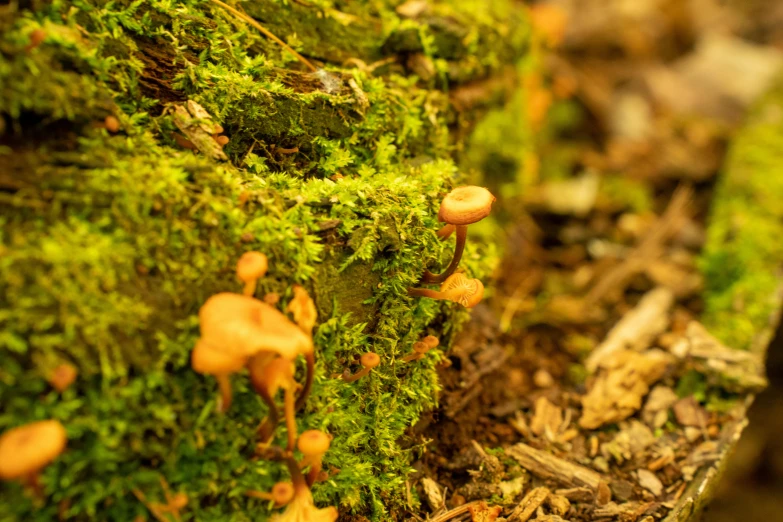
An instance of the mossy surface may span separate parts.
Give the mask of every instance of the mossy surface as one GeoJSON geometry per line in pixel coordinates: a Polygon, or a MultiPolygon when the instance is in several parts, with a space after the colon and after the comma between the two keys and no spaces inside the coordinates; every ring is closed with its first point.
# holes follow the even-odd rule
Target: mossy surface
{"type": "Polygon", "coordinates": [[[707,241],[700,263],[706,284],[704,322],[711,332],[730,346],[742,349],[765,350],[771,336],[770,326],[775,314],[779,311],[781,299],[780,277],[783,266],[783,135],[783,82],[760,102],[732,144],[726,165],[717,185],[712,207],[707,241]]]}
{"type": "MultiPolygon", "coordinates": [[[[324,463],[330,477],[313,489],[317,503],[378,520],[396,519],[408,503],[405,482],[414,448],[408,448],[403,435],[424,410],[437,404],[439,349],[412,365],[399,362],[414,341],[429,332],[447,341],[467,314],[455,304],[407,297],[424,269],[449,262],[451,243],[436,240],[439,199],[461,178],[451,157],[480,111],[457,111],[448,94],[461,82],[486,80],[526,54],[527,23],[511,2],[440,2],[418,19],[403,19],[395,11],[396,2],[373,1],[348,13],[332,2],[256,2],[241,5],[309,58],[323,61],[326,77],[305,72],[285,51],[208,1],[32,2],[31,10],[0,6],[0,328],[0,431],[38,419],[59,419],[68,429],[68,450],[42,473],[45,501],[34,501],[17,483],[0,484],[0,520],[131,520],[152,515],[133,493],[136,488],[151,502],[163,502],[160,478],[190,497],[183,520],[266,520],[271,506],[243,495],[247,489],[266,490],[287,475],[281,465],[254,457],[255,429],[266,411],[242,374],[233,378],[235,401],[227,415],[215,414],[216,382],[190,370],[189,354],[198,335],[197,309],[211,294],[240,290],[232,269],[242,252],[259,249],[270,257],[270,270],[256,294],[279,293],[284,308],[294,283],[304,284],[314,298],[320,315],[315,337],[319,371],[299,429],[320,428],[335,436],[324,463]],[[226,130],[228,163],[177,146],[170,103],[195,100],[226,130]],[[384,360],[370,375],[353,384],[330,377],[347,367],[356,370],[355,357],[372,349],[384,360]],[[78,367],[76,384],[60,395],[46,381],[47,374],[62,361],[78,367]],[[431,60],[438,75],[422,82],[402,64],[411,52],[431,60]],[[120,121],[120,132],[112,134],[101,124],[110,114],[120,121]],[[28,45],[36,29],[46,34],[39,46],[28,45]],[[372,60],[388,60],[373,69],[372,60]]],[[[494,247],[471,238],[462,266],[473,276],[486,279],[495,262],[494,247]]]]}

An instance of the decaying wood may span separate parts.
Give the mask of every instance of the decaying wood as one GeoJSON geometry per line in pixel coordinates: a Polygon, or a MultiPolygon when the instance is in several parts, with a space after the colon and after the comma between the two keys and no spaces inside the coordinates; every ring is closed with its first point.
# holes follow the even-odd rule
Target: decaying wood
{"type": "Polygon", "coordinates": [[[668,313],[674,302],[674,294],[668,289],[664,287],[658,287],[645,294],[636,307],[625,315],[609,332],[603,343],[596,347],[586,360],[585,365],[590,372],[595,372],[603,360],[621,350],[628,349],[639,351],[648,348],[656,336],[664,331],[669,323],[668,313]]]}
{"type": "Polygon", "coordinates": [[[582,398],[583,414],[579,421],[580,426],[587,429],[594,429],[603,425],[626,419],[642,407],[642,400],[649,390],[649,386],[661,378],[669,365],[671,356],[659,350],[650,350],[644,353],[639,353],[629,350],[623,350],[603,360],[601,370],[590,387],[587,394],[582,398]]]}
{"type": "Polygon", "coordinates": [[[593,470],[557,457],[551,454],[534,448],[524,443],[518,443],[506,450],[506,454],[519,462],[521,466],[534,475],[543,479],[550,480],[560,485],[570,488],[587,487],[596,492],[602,480],[601,475],[593,470]]]}
{"type": "Polygon", "coordinates": [[[531,490],[516,507],[508,518],[508,522],[527,522],[533,515],[538,508],[543,504],[550,494],[549,488],[539,487],[531,490]]]}
{"type": "Polygon", "coordinates": [[[721,386],[732,392],[739,393],[745,392],[756,393],[764,389],[767,385],[767,381],[763,374],[763,361],[758,354],[750,352],[732,349],[726,346],[713,336],[698,321],[691,321],[688,325],[684,336],[671,347],[670,351],[679,358],[688,360],[700,371],[716,379],[721,386]]]}

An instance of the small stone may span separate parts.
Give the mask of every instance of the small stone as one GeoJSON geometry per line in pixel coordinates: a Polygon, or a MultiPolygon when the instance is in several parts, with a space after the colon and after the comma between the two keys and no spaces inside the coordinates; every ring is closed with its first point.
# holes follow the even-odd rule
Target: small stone
{"type": "Polygon", "coordinates": [[[660,496],[663,491],[663,485],[656,475],[651,471],[644,469],[638,469],[637,475],[640,486],[646,489],[652,493],[657,497],[660,496]]]}
{"type": "Polygon", "coordinates": [[[625,502],[631,499],[633,495],[634,486],[631,482],[624,480],[611,481],[609,485],[614,499],[615,498],[621,502],[625,502]]]}
{"type": "Polygon", "coordinates": [[[702,430],[696,427],[688,426],[684,428],[684,434],[687,441],[691,443],[696,442],[702,435],[702,430]]]}
{"type": "Polygon", "coordinates": [[[570,502],[565,496],[554,494],[550,494],[546,499],[545,503],[551,512],[556,515],[563,516],[569,511],[570,507],[570,502]]]}
{"type": "Polygon", "coordinates": [[[675,416],[679,424],[683,426],[690,426],[702,428],[706,426],[709,419],[709,415],[693,396],[689,396],[678,401],[674,405],[674,410],[675,416]]]}

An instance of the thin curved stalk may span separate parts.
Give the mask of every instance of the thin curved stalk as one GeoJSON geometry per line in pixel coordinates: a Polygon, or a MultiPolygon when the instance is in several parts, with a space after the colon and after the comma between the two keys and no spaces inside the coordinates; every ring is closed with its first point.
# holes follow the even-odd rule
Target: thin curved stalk
{"type": "Polygon", "coordinates": [[[464,251],[464,248],[466,243],[468,227],[467,225],[456,225],[456,241],[454,255],[449,265],[443,273],[439,274],[434,274],[428,270],[426,270],[422,279],[422,283],[429,284],[440,283],[444,282],[447,278],[455,272],[458,266],[464,251]]]}
{"type": "Polygon", "coordinates": [[[288,443],[286,448],[289,452],[294,450],[297,434],[297,429],[295,415],[295,392],[293,383],[285,389],[284,406],[284,413],[286,421],[288,443]]]}
{"type": "Polygon", "coordinates": [[[296,401],[295,411],[301,410],[304,406],[311,390],[313,382],[314,376],[315,355],[314,350],[305,354],[306,366],[306,375],[303,387],[296,401]]]}
{"type": "Polygon", "coordinates": [[[259,426],[257,431],[260,442],[265,443],[269,443],[279,422],[279,412],[274,400],[265,389],[257,389],[256,391],[262,399],[267,405],[269,409],[268,415],[259,426]]]}
{"type": "Polygon", "coordinates": [[[218,410],[221,414],[225,412],[230,408],[232,401],[232,389],[229,374],[219,374],[215,376],[218,384],[220,395],[220,403],[218,406],[218,410]]]}

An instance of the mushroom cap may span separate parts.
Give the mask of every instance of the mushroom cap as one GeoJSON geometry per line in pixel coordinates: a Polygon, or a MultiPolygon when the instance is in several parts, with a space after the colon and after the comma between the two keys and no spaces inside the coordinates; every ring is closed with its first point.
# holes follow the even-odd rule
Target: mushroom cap
{"type": "Polygon", "coordinates": [[[46,420],[31,423],[6,431],[0,438],[0,479],[8,480],[15,479],[37,472],[61,454],[65,448],[67,440],[66,430],[58,420],[46,420]]]}
{"type": "Polygon", "coordinates": [[[209,298],[198,312],[202,339],[213,347],[233,356],[246,357],[264,351],[274,352],[287,359],[295,359],[297,355],[311,352],[313,348],[312,339],[304,333],[282,313],[266,303],[252,297],[230,293],[219,293],[209,298]]]}
{"type": "Polygon", "coordinates": [[[496,198],[486,188],[475,186],[463,186],[454,189],[443,198],[438,215],[438,219],[443,222],[455,225],[467,225],[478,222],[489,215],[492,204],[496,198]]]}
{"type": "Polygon", "coordinates": [[[468,278],[464,273],[455,273],[448,277],[441,285],[440,291],[444,293],[447,299],[451,300],[458,303],[467,308],[472,308],[482,300],[484,291],[484,285],[480,280],[468,278]]]}
{"type": "Polygon", "coordinates": [[[422,354],[427,353],[431,348],[431,346],[425,342],[421,341],[418,341],[413,343],[412,348],[414,352],[422,354]]]}
{"type": "Polygon", "coordinates": [[[243,254],[237,263],[236,271],[239,279],[244,282],[253,281],[258,279],[266,274],[268,266],[268,261],[267,256],[262,253],[255,251],[251,251],[243,254]]]}
{"type": "Polygon", "coordinates": [[[361,356],[360,361],[363,367],[373,368],[379,365],[380,361],[380,356],[373,352],[367,352],[361,356]]]}
{"type": "Polygon", "coordinates": [[[305,288],[299,285],[294,285],[293,290],[294,296],[287,306],[287,311],[293,314],[295,321],[301,329],[307,333],[311,333],[317,319],[317,311],[314,303],[305,288]]]}
{"type": "Polygon", "coordinates": [[[191,355],[191,364],[194,371],[203,374],[216,375],[233,373],[238,371],[245,365],[247,357],[241,356],[221,350],[200,338],[196,343],[191,355]]]}
{"type": "Polygon", "coordinates": [[[297,444],[298,449],[305,455],[308,456],[323,455],[330,448],[331,438],[327,434],[319,430],[305,430],[299,437],[297,444]]]}
{"type": "Polygon", "coordinates": [[[420,341],[428,345],[429,348],[431,349],[436,347],[439,346],[439,339],[436,337],[432,335],[427,335],[420,341]]]}
{"type": "Polygon", "coordinates": [[[55,368],[54,368],[49,376],[48,381],[58,392],[63,392],[74,382],[78,375],[78,371],[77,368],[69,363],[61,363],[55,368]]]}
{"type": "Polygon", "coordinates": [[[289,503],[294,498],[295,491],[292,483],[288,482],[277,482],[272,488],[271,492],[274,502],[279,505],[284,505],[289,503]]]}

